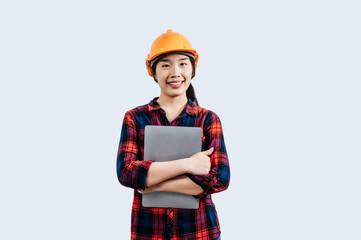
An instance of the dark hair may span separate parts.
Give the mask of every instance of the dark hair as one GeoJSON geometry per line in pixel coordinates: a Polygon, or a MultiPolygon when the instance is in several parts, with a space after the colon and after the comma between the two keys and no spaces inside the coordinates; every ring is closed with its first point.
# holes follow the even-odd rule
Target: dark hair
{"type": "MultiPolygon", "coordinates": [[[[172,54],[182,54],[188,56],[191,62],[193,70],[191,79],[193,79],[195,75],[195,60],[192,54],[191,54],[187,52],[169,52],[171,53],[166,53],[159,56],[154,59],[151,63],[151,68],[153,75],[154,81],[157,82],[157,81],[154,76],[156,73],[156,66],[160,59],[161,59],[172,54]]],[[[190,82],[190,85],[187,90],[186,93],[187,99],[191,98],[191,101],[195,103],[199,106],[198,100],[197,100],[193,85],[190,82]]]]}

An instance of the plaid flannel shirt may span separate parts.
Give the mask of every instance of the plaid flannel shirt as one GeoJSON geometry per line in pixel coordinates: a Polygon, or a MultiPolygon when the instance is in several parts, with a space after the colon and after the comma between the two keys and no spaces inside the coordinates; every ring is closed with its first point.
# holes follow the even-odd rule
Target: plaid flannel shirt
{"type": "Polygon", "coordinates": [[[214,112],[198,106],[189,99],[187,104],[180,115],[170,123],[167,118],[165,113],[156,100],[160,97],[156,97],[145,105],[139,106],[126,112],[123,121],[117,157],[117,175],[119,182],[123,185],[134,189],[134,197],[131,214],[131,239],[148,239],[152,240],[167,239],[218,239],[220,232],[220,228],[216,210],[210,194],[222,191],[228,188],[230,179],[230,172],[228,158],[222,130],[221,122],[219,118],[214,112]],[[142,195],[136,190],[140,189],[144,190],[146,177],[150,166],[154,160],[148,159],[143,159],[144,155],[144,129],[146,125],[187,126],[200,127],[203,129],[202,138],[202,151],[214,147],[213,153],[210,155],[211,165],[211,170],[208,175],[200,175],[198,176],[187,174],[190,179],[201,187],[203,191],[200,195],[194,196],[200,198],[200,209],[156,208],[142,207],[142,195]]]}

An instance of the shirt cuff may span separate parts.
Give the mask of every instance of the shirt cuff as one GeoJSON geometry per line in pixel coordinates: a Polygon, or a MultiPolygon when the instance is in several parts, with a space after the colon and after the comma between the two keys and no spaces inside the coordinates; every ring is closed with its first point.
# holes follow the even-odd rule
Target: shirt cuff
{"type": "Polygon", "coordinates": [[[136,185],[137,185],[140,190],[145,190],[146,187],[145,184],[147,176],[150,166],[154,161],[152,160],[143,160],[138,162],[140,162],[140,163],[138,171],[138,181],[136,185]]]}

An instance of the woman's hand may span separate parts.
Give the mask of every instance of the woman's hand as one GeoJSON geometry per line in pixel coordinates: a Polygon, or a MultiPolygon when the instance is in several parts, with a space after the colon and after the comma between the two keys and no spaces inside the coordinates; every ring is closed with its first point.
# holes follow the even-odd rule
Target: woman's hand
{"type": "Polygon", "coordinates": [[[213,147],[203,152],[199,152],[193,155],[189,158],[187,160],[187,172],[193,175],[205,175],[209,173],[211,166],[209,154],[210,156],[215,148],[213,147]]]}
{"type": "Polygon", "coordinates": [[[157,191],[156,188],[157,185],[150,187],[148,187],[144,190],[137,190],[140,194],[144,194],[151,193],[157,191]]]}

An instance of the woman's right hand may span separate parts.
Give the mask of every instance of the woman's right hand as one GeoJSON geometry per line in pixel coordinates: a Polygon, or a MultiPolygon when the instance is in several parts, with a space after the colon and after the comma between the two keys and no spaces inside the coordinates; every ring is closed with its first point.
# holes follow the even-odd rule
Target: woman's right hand
{"type": "Polygon", "coordinates": [[[213,153],[214,147],[202,152],[199,152],[193,155],[187,159],[187,167],[188,171],[187,172],[193,175],[205,175],[209,173],[211,166],[210,159],[209,155],[213,153]]]}

